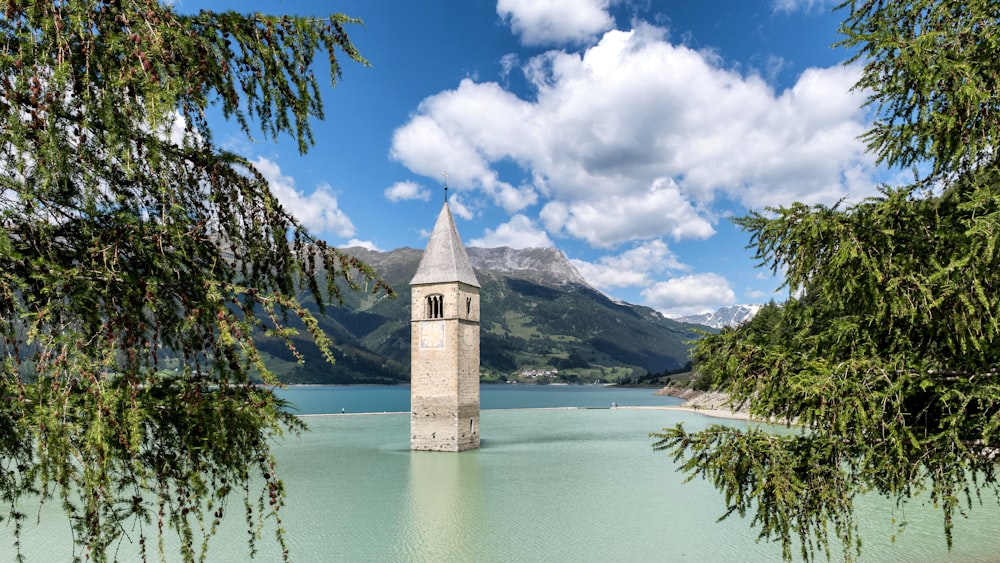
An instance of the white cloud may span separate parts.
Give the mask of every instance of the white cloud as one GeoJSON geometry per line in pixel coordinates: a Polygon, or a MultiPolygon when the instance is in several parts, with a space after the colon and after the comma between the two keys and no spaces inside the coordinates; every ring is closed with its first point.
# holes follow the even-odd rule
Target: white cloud
{"type": "Polygon", "coordinates": [[[715,207],[721,199],[755,209],[794,202],[831,204],[843,198],[857,199],[874,193],[875,170],[858,137],[867,127],[863,92],[850,92],[860,72],[856,66],[807,69],[791,89],[775,92],[760,75],[744,75],[724,67],[717,56],[667,42],[665,30],[640,22],[632,31],[607,31],[597,44],[581,52],[551,51],[526,61],[521,68],[536,91],[532,100],[519,98],[496,83],[464,80],[455,88],[424,98],[413,118],[394,132],[391,155],[417,174],[437,178],[445,169],[468,205],[496,204],[513,216],[540,204],[537,218],[551,236],[570,236],[600,248],[612,248],[624,243],[670,237],[676,241],[713,237],[715,223],[724,211],[715,207]],[[517,182],[502,176],[518,174],[517,182]]]}
{"type": "Polygon", "coordinates": [[[454,196],[449,199],[449,204],[451,211],[462,219],[469,220],[473,219],[474,214],[470,208],[466,206],[460,196],[454,196]]]}
{"type": "Polygon", "coordinates": [[[496,185],[498,174],[489,165],[505,158],[528,158],[539,150],[526,146],[533,140],[532,129],[528,122],[531,117],[531,104],[504,90],[496,83],[477,83],[465,78],[456,90],[447,90],[424,99],[418,108],[418,113],[406,124],[394,131],[390,155],[414,172],[429,177],[439,177],[447,171],[449,186],[459,189],[479,188],[496,185]]]}
{"type": "MultiPolygon", "coordinates": [[[[163,125],[164,129],[161,133],[172,143],[179,146],[183,146],[188,135],[186,119],[179,111],[175,110],[171,112],[167,122],[163,125]]],[[[192,135],[191,142],[200,145],[202,141],[202,136],[193,130],[190,134],[192,135]]]]}
{"type": "Polygon", "coordinates": [[[496,11],[503,21],[509,24],[514,33],[519,36],[523,45],[550,45],[583,43],[614,26],[614,21],[608,12],[609,0],[498,0],[496,11]]]}
{"type": "Polygon", "coordinates": [[[501,67],[500,76],[503,81],[506,81],[511,73],[519,63],[519,56],[515,53],[508,53],[500,58],[499,62],[501,67]]]}
{"type": "Polygon", "coordinates": [[[829,9],[838,3],[831,0],[773,0],[772,4],[774,12],[780,12],[789,13],[799,11],[810,13],[818,12],[829,9]]]}
{"type": "Polygon", "coordinates": [[[486,248],[507,247],[518,249],[527,248],[550,247],[554,246],[544,230],[538,229],[527,216],[519,214],[511,218],[509,222],[500,225],[496,230],[486,229],[483,237],[469,241],[469,245],[486,248]]]}
{"type": "Polygon", "coordinates": [[[315,232],[330,232],[342,237],[352,237],[355,233],[355,228],[348,216],[339,209],[337,198],[328,184],[319,184],[311,194],[307,195],[295,188],[295,179],[282,175],[278,164],[264,157],[259,157],[252,163],[269,183],[272,191],[282,205],[306,228],[315,232]]]}
{"type": "Polygon", "coordinates": [[[494,202],[509,213],[514,213],[537,203],[538,195],[534,188],[530,186],[523,186],[516,188],[503,182],[495,182],[483,187],[485,191],[491,195],[494,202]]]}
{"type": "Polygon", "coordinates": [[[727,280],[714,272],[689,275],[655,283],[641,292],[643,303],[658,310],[668,317],[672,317],[709,312],[721,306],[736,303],[736,297],[727,280]]]}
{"type": "Polygon", "coordinates": [[[344,246],[346,248],[355,247],[359,247],[374,251],[379,251],[381,250],[374,242],[366,240],[360,240],[355,238],[351,238],[344,246]]]}
{"type": "Polygon", "coordinates": [[[384,194],[386,198],[393,202],[397,202],[403,200],[416,200],[429,201],[430,197],[430,192],[424,187],[416,182],[408,181],[402,181],[394,184],[385,190],[384,194]]]}
{"type": "Polygon", "coordinates": [[[669,234],[676,240],[693,238],[706,239],[715,233],[713,228],[681,194],[673,180],[656,180],[648,191],[577,201],[567,205],[560,202],[549,203],[540,214],[551,232],[564,230],[572,236],[585,240],[593,247],[611,247],[623,242],[669,234]]]}
{"type": "Polygon", "coordinates": [[[680,262],[675,255],[662,240],[651,240],[643,243],[620,254],[603,256],[596,263],[575,259],[570,260],[588,283],[602,290],[621,287],[640,287],[650,285],[654,275],[672,271],[683,271],[690,268],[680,262]]]}

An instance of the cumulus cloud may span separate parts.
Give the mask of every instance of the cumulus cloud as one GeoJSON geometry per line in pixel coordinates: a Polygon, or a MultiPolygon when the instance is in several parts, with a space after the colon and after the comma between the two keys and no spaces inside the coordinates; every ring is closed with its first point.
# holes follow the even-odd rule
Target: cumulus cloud
{"type": "Polygon", "coordinates": [[[673,317],[711,312],[721,305],[732,304],[736,302],[735,294],[724,277],[714,273],[702,273],[673,278],[653,284],[641,292],[643,303],[658,310],[668,317],[673,317]]]}
{"type": "Polygon", "coordinates": [[[641,22],[631,31],[608,30],[598,43],[580,52],[550,51],[524,62],[520,67],[536,92],[532,99],[522,99],[495,83],[465,79],[455,88],[425,98],[411,119],[394,132],[391,155],[413,172],[433,178],[448,170],[452,184],[472,201],[479,196],[515,215],[540,203],[538,218],[551,235],[570,236],[601,248],[667,236],[677,240],[712,237],[719,212],[712,206],[721,199],[755,209],[797,201],[831,204],[843,198],[859,198],[874,193],[873,164],[857,137],[865,130],[864,93],[850,91],[860,72],[856,66],[807,69],[791,88],[776,92],[763,78],[726,69],[715,56],[666,41],[666,30],[641,22]],[[511,166],[530,180],[516,187],[500,175],[511,166]]]}
{"type": "Polygon", "coordinates": [[[496,11],[503,21],[508,24],[524,45],[544,45],[579,44],[590,40],[597,35],[612,28],[615,22],[608,12],[609,0],[498,0],[496,11]]]}
{"type": "Polygon", "coordinates": [[[677,257],[662,240],[651,240],[636,246],[620,254],[603,256],[595,263],[577,259],[570,259],[573,264],[588,283],[602,290],[624,287],[643,287],[652,283],[655,275],[667,272],[689,270],[688,266],[680,262],[677,257]]]}
{"type": "Polygon", "coordinates": [[[496,230],[486,229],[483,236],[469,241],[469,245],[486,248],[507,247],[518,249],[527,248],[550,247],[554,246],[545,231],[536,227],[529,218],[524,215],[518,214],[513,217],[506,223],[500,225],[496,230]]]}
{"type": "Polygon", "coordinates": [[[502,207],[509,213],[514,213],[537,203],[538,198],[535,189],[531,186],[523,186],[515,188],[509,184],[502,182],[494,182],[484,186],[484,190],[491,195],[493,200],[498,206],[502,207]]]}
{"type": "Polygon", "coordinates": [[[692,238],[699,239],[707,238],[715,233],[713,228],[683,196],[673,180],[655,180],[647,191],[570,202],[552,201],[543,208],[540,214],[548,229],[553,232],[565,231],[576,238],[584,239],[594,247],[613,247],[622,242],[669,234],[676,240],[692,238]]]}
{"type": "Polygon", "coordinates": [[[360,240],[355,238],[351,238],[344,246],[346,248],[355,247],[359,247],[374,251],[379,251],[381,250],[374,242],[366,240],[360,240]]]}
{"type": "Polygon", "coordinates": [[[453,187],[466,187],[473,186],[477,178],[492,176],[488,162],[480,154],[474,142],[446,129],[450,125],[444,119],[440,121],[430,116],[427,107],[428,100],[425,100],[418,109],[419,114],[408,123],[394,132],[392,143],[391,156],[402,163],[412,171],[426,177],[439,177],[444,171],[448,171],[450,183],[453,187]]]}
{"type": "Polygon", "coordinates": [[[460,197],[450,197],[449,204],[450,208],[453,213],[463,219],[470,220],[474,217],[473,211],[466,205],[460,197]]]}
{"type": "MultiPolygon", "coordinates": [[[[498,174],[490,165],[506,158],[527,159],[541,149],[528,147],[525,143],[531,143],[533,130],[528,123],[532,117],[532,105],[500,87],[497,83],[478,83],[465,78],[456,90],[447,90],[431,96],[421,102],[414,117],[394,132],[390,155],[414,172],[429,177],[438,177],[446,170],[450,187],[468,189],[489,187],[497,183],[498,174]]],[[[521,164],[527,166],[529,162],[525,159],[521,164]]]]}
{"type": "Polygon", "coordinates": [[[355,233],[355,228],[349,217],[338,208],[338,199],[328,184],[319,184],[311,194],[307,195],[296,189],[294,179],[282,174],[278,164],[264,157],[259,157],[252,163],[269,183],[272,191],[282,205],[299,221],[307,228],[315,232],[330,232],[342,237],[352,237],[355,233]]]}
{"type": "MultiPolygon", "coordinates": [[[[790,87],[777,90],[759,74],[739,72],[713,53],[669,42],[665,29],[638,21],[630,31],[612,29],[580,51],[554,49],[525,60],[508,56],[501,61],[501,79],[520,71],[530,87],[530,95],[518,96],[499,83],[464,79],[454,88],[425,97],[409,120],[394,132],[390,156],[416,174],[436,178],[446,169],[458,197],[452,201],[456,216],[469,218],[490,206],[503,208],[512,219],[474,241],[482,246],[548,246],[555,237],[579,240],[608,254],[591,262],[577,261],[576,267],[598,288],[644,288],[640,294],[645,303],[671,315],[698,313],[737,301],[727,279],[712,273],[695,273],[677,260],[666,244],[715,237],[718,221],[740,207],[753,209],[793,203],[828,204],[873,195],[880,174],[859,138],[871,119],[863,107],[866,92],[851,91],[861,72],[857,65],[806,69],[790,87]]],[[[497,11],[516,29],[529,29],[519,3],[500,3],[497,11]]],[[[783,9],[810,10],[819,4],[803,1],[782,3],[783,9]]],[[[785,63],[777,58],[771,62],[776,70],[785,63]]],[[[606,12],[607,3],[591,4],[606,12]]]]}
{"type": "Polygon", "coordinates": [[[416,200],[429,201],[430,197],[430,192],[424,187],[416,182],[408,181],[404,181],[396,183],[385,190],[384,194],[386,198],[393,202],[397,202],[403,200],[416,200]]]}

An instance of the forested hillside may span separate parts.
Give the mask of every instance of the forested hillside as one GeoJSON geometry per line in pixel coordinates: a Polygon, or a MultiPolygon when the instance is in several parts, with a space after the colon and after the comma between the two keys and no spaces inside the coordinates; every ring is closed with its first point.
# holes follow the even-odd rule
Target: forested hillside
{"type": "MultiPolygon", "coordinates": [[[[562,253],[554,249],[469,249],[469,255],[481,284],[482,316],[481,330],[482,372],[485,380],[568,381],[573,382],[620,381],[682,367],[688,360],[688,342],[698,337],[694,326],[668,319],[651,309],[614,301],[588,285],[562,253]]],[[[321,326],[335,341],[336,366],[324,364],[306,335],[296,341],[307,362],[296,364],[294,356],[277,342],[261,341],[260,346],[268,353],[268,362],[287,383],[399,383],[409,381],[410,293],[408,283],[418,265],[422,250],[405,248],[382,253],[354,247],[347,251],[374,267],[396,291],[396,298],[349,292],[342,307],[329,308],[319,317],[321,326]]],[[[303,294],[302,299],[311,309],[315,305],[303,294]]]]}

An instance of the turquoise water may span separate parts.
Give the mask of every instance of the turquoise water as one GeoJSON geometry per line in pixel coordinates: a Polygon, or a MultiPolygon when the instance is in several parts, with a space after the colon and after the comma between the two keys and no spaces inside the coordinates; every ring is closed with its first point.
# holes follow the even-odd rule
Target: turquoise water
{"type": "MultiPolygon", "coordinates": [[[[496,385],[481,385],[481,406],[482,410],[501,409],[579,407],[608,407],[613,403],[623,406],[664,406],[681,404],[679,400],[672,397],[656,395],[649,389],[604,387],[599,385],[496,385]]],[[[319,386],[304,385],[290,387],[279,391],[280,395],[291,402],[297,414],[303,414],[410,412],[410,386],[319,386]]]]}
{"type": "MultiPolygon", "coordinates": [[[[312,431],[275,445],[289,498],[282,515],[294,561],[780,561],[780,547],[754,541],[756,534],[738,517],[716,522],[724,509],[720,495],[703,480],[684,484],[669,456],[651,451],[648,433],[682,421],[692,431],[720,421],[684,411],[564,407],[672,404],[677,400],[653,395],[647,390],[570,387],[483,386],[482,449],[458,454],[408,451],[408,414],[306,417],[312,431]],[[565,408],[509,410],[527,406],[565,408]]],[[[864,561],[1000,561],[1000,511],[991,505],[956,523],[955,552],[944,548],[940,513],[915,505],[906,510],[909,529],[891,544],[893,507],[874,498],[860,506],[864,521],[864,561]]],[[[408,410],[408,389],[388,387],[290,388],[288,397],[304,412],[338,412],[369,403],[377,412],[408,410]]],[[[30,532],[28,561],[67,561],[65,525],[53,524],[46,512],[42,526],[30,532]]],[[[248,560],[244,527],[235,504],[225,527],[213,541],[208,561],[241,562],[248,560]]],[[[258,561],[278,559],[266,531],[258,561]]],[[[8,546],[0,546],[0,561],[9,560],[8,546]]]]}

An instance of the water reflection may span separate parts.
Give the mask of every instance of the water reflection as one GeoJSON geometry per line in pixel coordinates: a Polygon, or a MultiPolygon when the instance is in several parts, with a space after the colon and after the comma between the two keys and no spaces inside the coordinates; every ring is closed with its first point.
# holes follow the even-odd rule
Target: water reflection
{"type": "Polygon", "coordinates": [[[409,479],[407,494],[403,544],[397,548],[397,553],[407,560],[442,561],[467,560],[474,550],[476,539],[482,532],[482,517],[484,513],[479,450],[456,454],[444,452],[411,452],[409,460],[409,479]]]}

